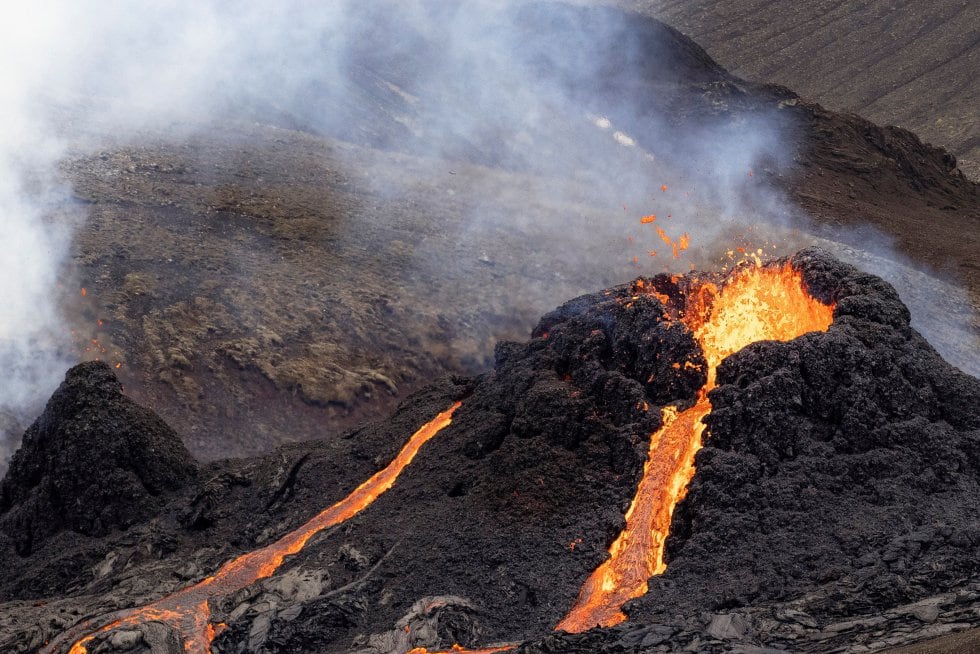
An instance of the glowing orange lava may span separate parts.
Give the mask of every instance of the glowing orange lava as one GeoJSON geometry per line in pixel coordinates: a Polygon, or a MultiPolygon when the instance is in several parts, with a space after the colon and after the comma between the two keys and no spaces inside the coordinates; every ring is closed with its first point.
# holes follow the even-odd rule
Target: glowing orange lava
{"type": "MultiPolygon", "coordinates": [[[[711,409],[708,392],[715,387],[716,369],[723,359],[753,342],[768,340],[790,340],[810,331],[825,331],[832,322],[833,307],[821,303],[806,294],[800,273],[787,264],[781,267],[747,267],[734,274],[723,286],[701,282],[688,296],[682,319],[701,346],[708,365],[706,384],[700,389],[693,407],[680,411],[671,405],[662,410],[662,427],[651,435],[649,455],[635,497],[626,515],[626,527],[610,548],[610,558],[597,568],[584,584],[574,605],[555,629],[574,632],[620,623],[626,619],[621,607],[628,601],[646,594],[649,578],[665,571],[664,546],[675,506],[683,497],[694,474],[694,456],[702,446],[703,418],[711,409]]],[[[215,575],[144,607],[120,611],[80,623],[41,650],[52,653],[72,642],[69,654],[88,654],[87,645],[102,632],[155,620],[174,627],[183,639],[185,653],[206,654],[215,635],[224,627],[212,625],[209,602],[211,598],[226,596],[274,573],[286,557],[298,553],[317,532],[355,516],[391,487],[404,467],[410,463],[423,444],[450,423],[458,402],[416,432],[393,461],[346,497],[272,544],[227,562],[215,575]]],[[[443,653],[415,647],[409,654],[493,654],[514,649],[514,644],[469,650],[456,645],[443,653]]],[[[669,304],[670,298],[639,282],[635,286],[669,304]]],[[[662,233],[663,240],[677,249],[686,249],[689,239],[685,233],[676,244],[662,233]]]]}
{"type": "Polygon", "coordinates": [[[468,649],[458,645],[453,645],[451,649],[447,650],[429,650],[424,647],[417,647],[408,651],[407,654],[495,654],[514,650],[518,646],[515,644],[510,644],[506,645],[475,649],[468,649]]]}
{"type": "Polygon", "coordinates": [[[649,456],[634,499],[626,515],[626,527],[610,547],[610,557],[593,572],[583,586],[575,604],[555,629],[578,633],[599,626],[612,626],[627,619],[621,608],[628,601],[646,594],[649,578],[665,571],[664,546],[675,506],[683,498],[694,471],[694,456],[702,446],[703,418],[712,409],[707,394],[715,385],[717,367],[723,359],[752,343],[765,340],[790,340],[810,331],[825,331],[833,320],[833,308],[810,297],[805,291],[800,273],[787,264],[781,267],[750,267],[738,272],[721,288],[711,283],[701,284],[689,297],[683,320],[701,346],[708,364],[707,379],[692,407],[680,412],[674,407],[665,407],[662,412],[663,426],[651,436],[649,456]]]}
{"type": "Polygon", "coordinates": [[[216,574],[151,604],[102,616],[80,623],[47,645],[40,651],[53,653],[71,641],[70,654],[88,654],[87,646],[98,634],[120,627],[130,627],[152,621],[165,623],[177,630],[183,640],[185,652],[189,654],[208,654],[213,639],[219,631],[212,625],[209,601],[213,598],[226,596],[274,573],[286,557],[298,553],[314,535],[323,530],[349,519],[367,507],[391,487],[403,469],[412,461],[422,445],[451,423],[452,416],[462,403],[457,402],[417,430],[391,463],[359,486],[347,497],[321,512],[303,525],[269,545],[226,562],[216,574]]]}

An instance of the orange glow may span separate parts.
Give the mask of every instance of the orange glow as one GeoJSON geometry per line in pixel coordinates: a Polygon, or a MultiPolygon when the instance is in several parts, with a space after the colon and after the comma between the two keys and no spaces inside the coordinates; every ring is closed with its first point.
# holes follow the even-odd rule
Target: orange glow
{"type": "Polygon", "coordinates": [[[80,294],[82,297],[86,297],[87,295],[87,289],[84,287],[83,286],[80,290],[80,294]]]}
{"type": "MultiPolygon", "coordinates": [[[[690,235],[687,233],[682,234],[675,242],[666,232],[665,230],[658,226],[654,226],[655,229],[658,235],[663,242],[672,249],[674,259],[679,258],[681,251],[687,250],[690,244],[690,235]]],[[[650,256],[654,256],[653,251],[650,256]]]]}
{"type": "Polygon", "coordinates": [[[711,410],[708,392],[715,387],[716,369],[723,359],[753,342],[768,340],[790,340],[810,331],[825,331],[833,321],[833,308],[810,297],[804,290],[801,274],[788,265],[777,268],[750,267],[738,272],[721,288],[712,283],[703,283],[689,295],[683,320],[701,346],[708,364],[707,383],[700,389],[694,406],[680,412],[671,405],[662,410],[662,427],[651,436],[649,455],[635,496],[626,516],[626,526],[610,548],[610,557],[595,570],[585,582],[574,605],[555,629],[578,633],[597,626],[611,626],[628,619],[621,609],[624,603],[647,593],[649,577],[660,574],[665,570],[664,547],[674,509],[683,496],[694,473],[694,456],[701,447],[705,426],[702,420],[711,410]]]}
{"type": "Polygon", "coordinates": [[[656,221],[656,215],[652,214],[648,215],[641,218],[641,224],[648,224],[652,223],[656,221]]]}
{"type": "Polygon", "coordinates": [[[391,463],[359,486],[349,495],[312,518],[303,525],[267,546],[242,555],[225,563],[216,574],[148,605],[113,614],[116,619],[100,627],[96,626],[97,618],[77,626],[45,647],[42,652],[55,652],[81,630],[92,628],[90,632],[73,642],[68,654],[87,654],[87,645],[98,633],[124,626],[134,626],[150,621],[162,622],[177,630],[184,642],[184,651],[188,654],[208,654],[213,639],[223,628],[211,625],[209,601],[214,598],[227,596],[273,574],[286,557],[298,553],[312,537],[324,529],[346,521],[367,507],[391,487],[401,472],[414,458],[422,446],[451,423],[452,416],[462,403],[457,402],[416,431],[391,463]]]}
{"type": "Polygon", "coordinates": [[[95,635],[91,635],[84,638],[74,644],[69,651],[69,654],[88,654],[88,651],[86,645],[89,642],[94,639],[95,635]]]}
{"type": "Polygon", "coordinates": [[[688,249],[690,242],[690,238],[689,234],[685,232],[678,240],[678,246],[681,251],[688,249]]]}
{"type": "Polygon", "coordinates": [[[455,643],[449,650],[429,650],[424,647],[417,647],[408,651],[407,654],[495,654],[514,650],[517,644],[512,644],[476,649],[467,649],[455,643]]]}
{"type": "Polygon", "coordinates": [[[833,319],[833,306],[826,305],[811,297],[803,290],[801,274],[786,264],[778,268],[750,267],[736,273],[720,290],[713,284],[703,284],[688,302],[685,322],[701,345],[708,364],[708,390],[714,387],[715,370],[724,358],[757,341],[770,340],[788,341],[810,331],[826,331],[833,319]]]}

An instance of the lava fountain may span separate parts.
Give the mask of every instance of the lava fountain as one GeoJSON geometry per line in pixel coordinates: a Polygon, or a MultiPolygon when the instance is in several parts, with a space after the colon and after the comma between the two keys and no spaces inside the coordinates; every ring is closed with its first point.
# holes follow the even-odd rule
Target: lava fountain
{"type": "Polygon", "coordinates": [[[298,553],[312,537],[324,529],[342,523],[365,509],[392,486],[401,472],[414,458],[422,446],[451,423],[453,414],[462,403],[457,402],[416,431],[390,464],[363,483],[345,498],[325,509],[304,524],[269,545],[242,555],[227,562],[212,576],[145,606],[116,612],[83,621],[45,646],[41,653],[55,653],[71,641],[70,654],[88,654],[87,646],[97,635],[120,627],[133,626],[152,621],[163,622],[178,631],[188,654],[205,654],[210,651],[210,644],[223,626],[211,623],[210,600],[233,593],[273,574],[287,557],[298,553]]]}
{"type": "Polygon", "coordinates": [[[610,547],[610,557],[593,572],[584,584],[574,605],[555,629],[578,633],[599,626],[611,626],[627,620],[621,606],[647,592],[649,578],[665,571],[664,546],[675,506],[683,498],[694,471],[694,457],[702,445],[703,419],[712,408],[707,394],[715,387],[716,369],[725,358],[752,343],[765,340],[790,340],[808,332],[826,330],[833,320],[833,307],[821,303],[806,293],[801,274],[788,264],[777,267],[750,266],[739,270],[722,286],[709,282],[697,284],[688,297],[679,319],[691,330],[702,349],[707,363],[707,381],[699,391],[694,405],[681,411],[671,405],[662,409],[662,427],[651,436],[649,455],[635,496],[626,516],[626,526],[610,547]]]}

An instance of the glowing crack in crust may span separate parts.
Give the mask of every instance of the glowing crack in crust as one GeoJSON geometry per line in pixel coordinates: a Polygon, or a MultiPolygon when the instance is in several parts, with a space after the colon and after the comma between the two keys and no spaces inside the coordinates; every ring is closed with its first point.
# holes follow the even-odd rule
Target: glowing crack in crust
{"type": "Polygon", "coordinates": [[[778,267],[749,267],[737,272],[722,288],[712,283],[703,283],[689,296],[682,320],[700,344],[707,362],[707,382],[699,391],[694,405],[682,412],[669,405],[662,410],[662,427],[651,436],[649,455],[635,496],[626,516],[626,526],[609,549],[610,557],[595,570],[585,582],[573,607],[557,626],[557,630],[577,633],[599,626],[611,626],[627,620],[621,606],[647,592],[649,578],[665,571],[664,546],[675,506],[684,496],[694,472],[694,456],[701,447],[705,426],[702,420],[712,409],[707,393],[715,387],[717,366],[728,356],[755,342],[767,340],[790,340],[811,331],[826,331],[833,319],[833,307],[819,302],[805,292],[801,274],[789,265],[778,267]]]}
{"type": "Polygon", "coordinates": [[[121,627],[132,627],[151,621],[162,622],[176,629],[183,641],[184,651],[190,654],[205,654],[210,651],[210,644],[224,626],[212,624],[209,601],[214,598],[226,596],[273,574],[287,557],[299,553],[312,537],[324,529],[346,521],[367,507],[391,487],[401,472],[413,459],[423,445],[451,423],[453,414],[462,404],[457,402],[416,431],[391,463],[359,486],[345,498],[319,513],[304,524],[271,544],[228,561],[212,576],[145,606],[119,611],[84,621],[56,638],[41,650],[42,654],[52,654],[71,642],[69,654],[88,654],[87,645],[100,634],[121,627]]]}

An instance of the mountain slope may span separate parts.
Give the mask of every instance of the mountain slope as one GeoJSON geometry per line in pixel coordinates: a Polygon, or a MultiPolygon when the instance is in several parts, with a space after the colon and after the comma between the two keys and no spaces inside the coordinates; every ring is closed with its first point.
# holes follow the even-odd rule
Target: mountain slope
{"type": "Polygon", "coordinates": [[[974,180],[980,176],[980,4],[966,0],[935,0],[902,4],[887,0],[819,0],[803,3],[748,0],[741,2],[713,2],[706,0],[627,0],[621,4],[664,20],[694,38],[718,61],[734,74],[747,79],[780,83],[835,110],[855,112],[879,124],[893,124],[915,131],[923,140],[945,147],[957,157],[961,169],[974,180]]]}

